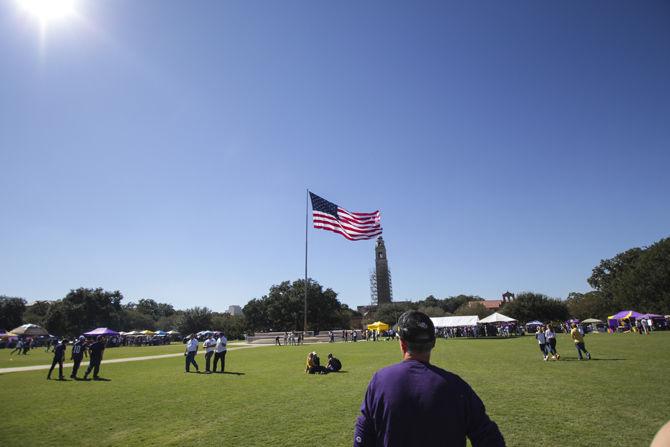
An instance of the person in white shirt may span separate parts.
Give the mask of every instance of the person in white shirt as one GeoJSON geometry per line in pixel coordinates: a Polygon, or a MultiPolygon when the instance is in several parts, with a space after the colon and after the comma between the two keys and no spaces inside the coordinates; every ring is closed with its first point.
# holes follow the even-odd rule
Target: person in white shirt
{"type": "Polygon", "coordinates": [[[211,359],[214,353],[216,343],[217,343],[213,336],[214,335],[210,335],[203,343],[203,347],[205,350],[206,373],[211,373],[210,369],[211,359]]]}
{"type": "Polygon", "coordinates": [[[549,355],[550,352],[552,356],[552,360],[559,360],[561,355],[557,353],[556,346],[556,335],[551,326],[547,325],[545,332],[546,344],[546,350],[549,355]]]}
{"type": "Polygon", "coordinates": [[[219,337],[216,341],[215,351],[214,366],[214,372],[216,372],[217,366],[220,359],[221,362],[221,373],[223,373],[225,369],[225,358],[227,351],[227,339],[222,331],[219,337]]]}
{"type": "Polygon", "coordinates": [[[545,335],[544,328],[543,326],[539,326],[535,335],[539,345],[539,347],[543,355],[544,362],[545,361],[547,361],[548,357],[546,347],[546,339],[545,335]]]}
{"type": "Polygon", "coordinates": [[[198,341],[194,334],[191,334],[188,339],[186,344],[186,348],[185,355],[186,356],[185,371],[186,373],[190,372],[190,365],[195,366],[197,372],[199,373],[199,368],[195,360],[195,355],[197,354],[198,346],[198,341]]]}

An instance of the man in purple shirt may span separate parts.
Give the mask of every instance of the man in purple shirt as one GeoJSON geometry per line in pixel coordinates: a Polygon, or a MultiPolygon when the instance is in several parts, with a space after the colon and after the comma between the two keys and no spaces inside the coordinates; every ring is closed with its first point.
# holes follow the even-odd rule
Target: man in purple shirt
{"type": "Polygon", "coordinates": [[[398,330],[403,358],[402,362],[379,370],[370,381],[361,408],[361,414],[357,419],[354,437],[354,446],[435,446],[439,445],[466,446],[466,437],[470,439],[472,446],[504,446],[505,442],[497,426],[487,415],[483,403],[469,385],[458,376],[429,363],[431,351],[435,344],[435,331],[433,323],[426,314],[416,311],[407,311],[398,319],[398,330]]]}

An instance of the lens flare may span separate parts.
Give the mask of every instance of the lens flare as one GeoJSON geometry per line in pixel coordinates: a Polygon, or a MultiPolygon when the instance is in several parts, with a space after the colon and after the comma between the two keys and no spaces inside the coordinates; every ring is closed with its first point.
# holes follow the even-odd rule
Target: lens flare
{"type": "Polygon", "coordinates": [[[75,12],[75,0],[18,0],[19,5],[27,12],[34,16],[43,22],[47,22],[65,18],[71,15],[75,12]]]}

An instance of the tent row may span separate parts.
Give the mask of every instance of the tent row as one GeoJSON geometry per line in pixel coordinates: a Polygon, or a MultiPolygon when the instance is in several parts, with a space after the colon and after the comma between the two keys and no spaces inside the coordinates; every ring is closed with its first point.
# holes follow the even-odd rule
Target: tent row
{"type": "MultiPolygon", "coordinates": [[[[157,331],[146,330],[142,331],[118,332],[106,327],[100,327],[85,333],[83,335],[92,337],[97,336],[163,336],[180,335],[180,333],[173,330],[166,332],[161,330],[157,331]]],[[[35,324],[25,324],[14,329],[9,332],[0,334],[0,337],[5,338],[23,336],[39,337],[42,336],[50,336],[47,330],[35,324]]]]}
{"type": "Polygon", "coordinates": [[[161,336],[176,335],[180,335],[180,333],[176,331],[172,330],[167,332],[161,330],[155,331],[150,330],[136,331],[125,332],[123,331],[117,332],[112,329],[104,327],[101,327],[85,333],[82,335],[89,336],[161,336]]]}
{"type": "Polygon", "coordinates": [[[478,316],[459,316],[437,317],[430,318],[436,328],[442,328],[471,326],[475,326],[479,324],[502,323],[509,323],[518,321],[497,312],[496,312],[491,315],[480,320],[478,316]]]}

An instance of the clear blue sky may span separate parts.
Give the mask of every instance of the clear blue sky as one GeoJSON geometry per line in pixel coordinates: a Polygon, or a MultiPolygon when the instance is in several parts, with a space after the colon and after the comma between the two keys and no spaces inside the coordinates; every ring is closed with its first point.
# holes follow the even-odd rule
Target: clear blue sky
{"type": "MultiPolygon", "coordinates": [[[[78,0],[75,16],[41,24],[11,0],[4,0],[0,8],[0,294],[36,299],[61,299],[71,288],[96,287],[121,291],[129,302],[148,297],[183,308],[199,305],[221,311],[265,294],[272,284],[303,277],[306,188],[352,211],[381,210],[395,300],[469,293],[495,300],[505,291],[531,290],[563,299],[569,292],[590,290],[585,280],[599,260],[634,246],[644,246],[670,234],[670,3],[663,1],[470,2],[342,1],[258,1],[78,0]]],[[[374,241],[352,242],[329,232],[309,229],[309,274],[351,306],[369,304],[369,274],[374,264],[374,241]]]]}

